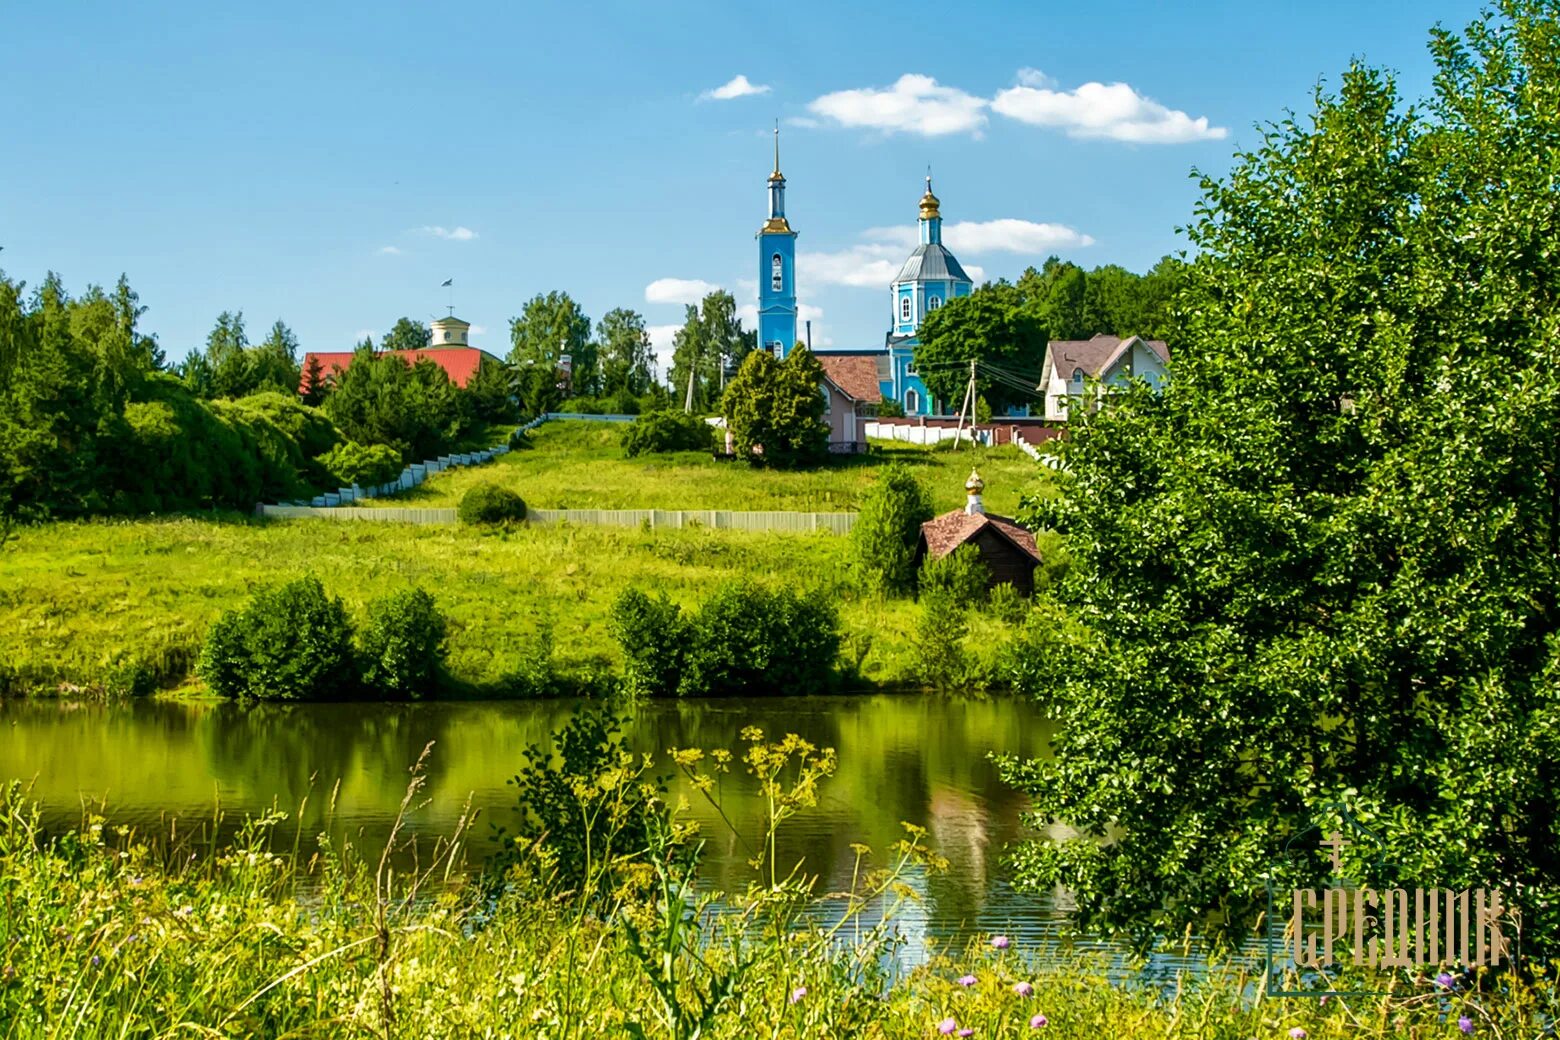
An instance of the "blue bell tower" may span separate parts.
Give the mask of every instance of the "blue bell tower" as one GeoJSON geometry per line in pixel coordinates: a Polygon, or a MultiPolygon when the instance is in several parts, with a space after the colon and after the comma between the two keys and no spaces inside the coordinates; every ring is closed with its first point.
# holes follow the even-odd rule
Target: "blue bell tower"
{"type": "Polygon", "coordinates": [[[784,358],[796,344],[798,315],[795,274],[795,233],[787,222],[784,203],[785,183],[779,164],[778,124],[775,129],[774,169],[768,180],[768,218],[757,234],[759,249],[758,339],[760,347],[771,350],[777,358],[784,358]]]}

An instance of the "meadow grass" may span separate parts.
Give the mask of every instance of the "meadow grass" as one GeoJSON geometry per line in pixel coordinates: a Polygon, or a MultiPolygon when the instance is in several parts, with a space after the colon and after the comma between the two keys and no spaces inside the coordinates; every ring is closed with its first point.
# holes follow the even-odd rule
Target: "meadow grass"
{"type": "Polygon", "coordinates": [[[448,471],[407,492],[373,501],[374,506],[452,507],[473,485],[490,481],[515,490],[530,505],[540,508],[777,510],[812,512],[854,512],[881,468],[894,461],[911,467],[929,490],[938,513],[964,506],[964,484],[972,468],[978,468],[986,483],[986,507],[992,512],[1012,516],[1021,495],[1047,485],[1050,472],[1012,446],[993,448],[966,445],[961,451],[874,440],[870,454],[836,457],[817,470],[781,471],[714,459],[710,452],[681,452],[625,458],[620,441],[627,424],[579,421],[548,422],[529,434],[530,447],[507,454],[490,464],[448,471]]]}
{"type": "MultiPolygon", "coordinates": [[[[904,857],[827,898],[796,878],[774,885],[759,877],[720,914],[683,888],[653,881],[666,869],[653,866],[646,889],[593,908],[518,868],[501,896],[463,874],[464,830],[399,870],[374,850],[323,842],[314,848],[275,841],[281,813],[250,822],[230,844],[115,831],[96,816],[66,834],[43,834],[34,808],[15,785],[0,791],[0,1034],[13,1040],[168,1037],[492,1037],[750,1040],[755,1037],[884,1040],[945,1035],[1131,1040],[1306,1037],[1310,1040],[1398,1040],[1459,1035],[1459,1019],[1479,1036],[1546,1036],[1558,1001],[1553,977],[1480,976],[1474,986],[1441,991],[1428,979],[1397,978],[1392,996],[1286,1000],[1263,999],[1248,970],[1219,960],[1150,985],[1121,984],[1122,970],[1096,957],[1033,950],[985,936],[898,977],[881,968],[902,902],[868,903],[860,896],[896,888],[904,857]]],[[[862,879],[877,859],[863,851],[862,879]]],[[[401,811],[415,801],[415,779],[401,811]]],[[[541,854],[527,863],[545,872],[541,854]]]]}
{"type": "MultiPolygon", "coordinates": [[[[25,528],[0,555],[0,660],[30,689],[66,683],[89,687],[127,661],[143,662],[167,686],[188,678],[208,627],[225,610],[238,607],[259,587],[313,573],[355,613],[374,597],[414,584],[427,589],[450,620],[449,667],[458,680],[478,686],[498,684],[535,663],[539,649],[550,637],[554,664],[565,675],[616,673],[622,661],[608,625],[611,608],[622,590],[633,585],[693,608],[721,581],[743,579],[823,591],[841,613],[845,662],[869,684],[917,683],[913,652],[917,605],[864,592],[850,571],[847,538],[826,534],[784,534],[703,529],[647,530],[562,525],[528,526],[486,531],[454,526],[316,520],[268,521],[231,517],[60,523],[25,528]]],[[[977,618],[974,644],[991,651],[996,622],[977,618]]]]}

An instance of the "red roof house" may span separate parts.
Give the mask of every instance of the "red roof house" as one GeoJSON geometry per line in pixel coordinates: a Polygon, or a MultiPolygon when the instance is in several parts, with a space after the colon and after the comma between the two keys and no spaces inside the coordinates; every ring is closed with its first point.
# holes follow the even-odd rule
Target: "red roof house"
{"type": "Polygon", "coordinates": [[[926,559],[938,559],[966,544],[975,545],[990,573],[989,585],[1010,584],[1026,596],[1033,592],[1033,572],[1041,560],[1033,534],[1010,519],[985,512],[981,499],[984,482],[973,470],[966,486],[968,502],[964,510],[957,510],[944,514],[922,524],[915,559],[917,571],[926,559]]]}
{"type": "MultiPolygon", "coordinates": [[[[456,386],[464,388],[473,379],[484,362],[500,363],[500,359],[480,349],[471,347],[445,347],[389,352],[413,365],[425,358],[439,365],[456,386]]],[[[307,392],[307,380],[312,358],[320,361],[322,377],[329,379],[350,367],[355,356],[355,351],[338,352],[309,352],[304,355],[302,366],[303,374],[299,389],[300,394],[307,392]]]]}

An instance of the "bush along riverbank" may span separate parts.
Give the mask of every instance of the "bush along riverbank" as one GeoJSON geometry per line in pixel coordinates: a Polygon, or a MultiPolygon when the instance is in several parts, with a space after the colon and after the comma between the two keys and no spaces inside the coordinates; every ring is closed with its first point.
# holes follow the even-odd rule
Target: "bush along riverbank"
{"type": "Polygon", "coordinates": [[[630,756],[607,717],[586,712],[564,729],[553,749],[532,748],[516,779],[524,820],[479,870],[463,870],[487,848],[468,820],[446,839],[411,856],[401,828],[419,795],[430,752],[415,765],[390,844],[383,852],[321,839],[315,849],[277,838],[285,813],[250,820],[228,844],[130,832],[89,816],[78,831],[45,835],[24,792],[14,784],[0,792],[0,1021],[7,1037],[298,1036],[367,1037],[636,1037],[658,1040],[781,1038],[1037,1037],[1146,1039],[1172,1037],[1378,1038],[1541,1035],[1558,1006],[1553,975],[1396,978],[1387,995],[1282,1001],[1262,998],[1249,973],[1219,960],[1177,978],[1135,986],[1131,969],[1054,952],[1045,956],[991,934],[902,975],[887,971],[894,927],[914,896],[909,881],[942,865],[913,828],[894,849],[858,849],[858,867],[842,890],[823,896],[801,866],[784,861],[775,837],[816,803],[834,768],[833,753],[792,736],[776,740],[749,730],[744,749],[673,749],[663,764],[630,756]],[[723,771],[748,771],[768,805],[754,847],[753,881],[741,892],[695,894],[702,839],[665,799],[661,768],[680,771],[718,804],[723,771]]]}

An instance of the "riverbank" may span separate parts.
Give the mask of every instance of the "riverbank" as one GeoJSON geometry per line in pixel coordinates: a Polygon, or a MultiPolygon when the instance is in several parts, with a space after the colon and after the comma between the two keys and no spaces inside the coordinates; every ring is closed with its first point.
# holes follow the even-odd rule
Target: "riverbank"
{"type": "MultiPolygon", "coordinates": [[[[355,611],[374,598],[413,584],[430,591],[450,622],[448,670],[473,695],[503,696],[506,677],[546,667],[567,687],[589,689],[611,684],[622,663],[607,622],[613,602],[629,586],[662,593],[690,608],[723,581],[742,579],[822,591],[840,612],[843,638],[842,664],[863,688],[919,683],[915,649],[916,604],[863,593],[849,573],[847,540],[833,535],[704,530],[679,531],[526,526],[505,530],[312,520],[264,521],[230,515],[216,518],[60,523],[24,528],[0,554],[0,675],[13,693],[50,692],[62,687],[102,692],[130,667],[144,669],[157,687],[194,689],[194,663],[209,626],[223,611],[240,606],[260,586],[313,574],[355,611]]],[[[976,615],[971,617],[970,652],[991,661],[1002,645],[1005,623],[976,615]]]]}
{"type": "MultiPolygon", "coordinates": [[[[1557,997],[1552,980],[1513,992],[1510,980],[1487,980],[1488,993],[1399,982],[1397,996],[1313,1000],[1253,1000],[1249,974],[1217,963],[1152,986],[1125,984],[1098,960],[1036,950],[992,934],[899,978],[883,973],[881,957],[896,918],[866,911],[864,903],[834,931],[806,925],[808,909],[827,901],[795,887],[750,891],[741,913],[680,919],[657,911],[655,897],[618,903],[608,917],[584,912],[567,896],[545,896],[521,882],[495,903],[450,871],[465,849],[461,840],[425,850],[418,872],[392,873],[372,853],[345,846],[295,848],[272,841],[276,818],[255,822],[232,844],[155,844],[144,834],[118,834],[92,821],[81,831],[44,836],[29,803],[13,787],[0,802],[0,876],[7,880],[0,912],[0,1026],[8,1037],[238,1036],[683,1038],[694,1034],[727,1040],[763,1037],[883,1040],[926,1036],[1110,1038],[1297,1037],[1361,1040],[1457,1035],[1459,1018],[1479,1035],[1538,1036],[1557,997]]],[[[861,895],[888,886],[910,865],[881,850],[870,862],[888,872],[843,883],[861,895]]]]}

